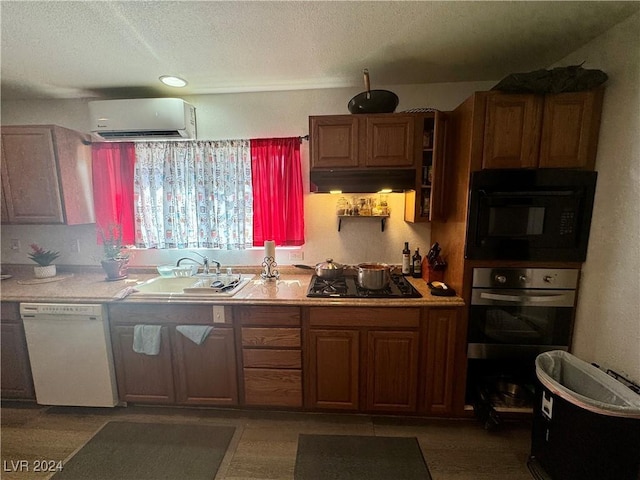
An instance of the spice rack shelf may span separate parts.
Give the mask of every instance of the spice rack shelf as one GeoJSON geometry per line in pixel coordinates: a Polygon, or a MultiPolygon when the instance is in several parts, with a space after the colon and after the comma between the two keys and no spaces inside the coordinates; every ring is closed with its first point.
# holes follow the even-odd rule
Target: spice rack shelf
{"type": "Polygon", "coordinates": [[[390,215],[338,215],[338,232],[342,231],[341,230],[342,220],[346,218],[352,218],[375,219],[379,219],[381,223],[381,232],[384,232],[385,229],[386,219],[390,217],[390,215]]]}

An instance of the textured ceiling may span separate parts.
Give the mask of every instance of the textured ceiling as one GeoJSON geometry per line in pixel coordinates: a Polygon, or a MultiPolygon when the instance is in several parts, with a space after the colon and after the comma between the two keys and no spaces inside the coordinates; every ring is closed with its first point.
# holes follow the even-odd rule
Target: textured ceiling
{"type": "Polygon", "coordinates": [[[107,1],[4,1],[0,2],[2,99],[103,97],[110,98],[176,95],[176,90],[160,85],[158,76],[171,73],[186,78],[190,84],[179,92],[185,95],[217,93],[362,86],[362,68],[369,68],[373,88],[396,84],[497,80],[508,74],[547,67],[639,10],[640,2],[594,1],[564,2],[523,1],[501,2],[448,2],[426,1],[365,2],[303,1],[277,2],[155,1],[115,2],[107,1]]]}

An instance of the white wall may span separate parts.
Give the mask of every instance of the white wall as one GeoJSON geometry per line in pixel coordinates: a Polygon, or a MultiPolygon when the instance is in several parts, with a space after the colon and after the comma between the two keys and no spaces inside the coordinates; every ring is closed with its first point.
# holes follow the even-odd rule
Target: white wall
{"type": "Polygon", "coordinates": [[[637,38],[640,27],[640,14],[636,14],[561,61],[558,65],[578,64],[584,62],[584,68],[599,68],[609,75],[605,96],[596,167],[598,180],[587,260],[584,265],[581,283],[573,351],[578,357],[627,374],[636,381],[640,382],[640,154],[638,133],[640,129],[640,43],[637,38]]]}
{"type": "MultiPolygon", "coordinates": [[[[198,139],[215,139],[277,137],[306,135],[308,131],[308,115],[348,114],[347,103],[360,90],[348,89],[326,89],[297,91],[194,96],[183,97],[197,108],[198,139]]],[[[335,212],[337,197],[326,194],[307,194],[305,199],[306,244],[302,248],[305,264],[315,264],[330,256],[339,262],[351,264],[366,261],[400,263],[404,242],[409,241],[412,248],[419,247],[424,252],[430,244],[429,224],[412,225],[403,221],[404,199],[403,194],[390,194],[389,201],[392,213],[383,234],[379,221],[361,219],[345,221],[339,234],[335,212]]],[[[30,243],[35,242],[62,252],[59,264],[97,265],[101,256],[101,250],[96,244],[94,226],[25,226],[3,225],[1,256],[3,263],[30,263],[26,254],[30,243]],[[80,254],[72,254],[69,247],[72,239],[80,240],[80,254]],[[10,239],[20,239],[22,248],[20,253],[10,249],[10,239]]],[[[56,124],[86,132],[90,131],[87,100],[51,100],[47,101],[2,101],[2,124],[56,124]]],[[[376,86],[394,91],[401,98],[397,111],[420,107],[433,107],[444,111],[453,109],[474,91],[490,89],[497,82],[474,82],[468,83],[420,85],[376,86]]],[[[210,256],[227,265],[258,265],[262,260],[262,250],[244,251],[209,251],[210,256]]],[[[184,251],[150,251],[135,251],[132,262],[136,265],[151,265],[174,261],[184,255],[184,251]]],[[[305,191],[308,191],[308,143],[303,141],[301,153],[304,171],[305,191]]],[[[287,250],[278,249],[276,261],[281,264],[302,263],[290,260],[287,250]]]]}

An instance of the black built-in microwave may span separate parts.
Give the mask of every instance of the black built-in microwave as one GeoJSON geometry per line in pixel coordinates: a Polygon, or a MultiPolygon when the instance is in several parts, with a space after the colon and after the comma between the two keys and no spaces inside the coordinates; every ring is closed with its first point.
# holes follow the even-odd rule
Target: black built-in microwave
{"type": "Polygon", "coordinates": [[[471,181],[465,257],[471,259],[540,261],[584,261],[586,257],[596,184],[597,172],[591,171],[551,169],[530,170],[485,170],[472,173],[471,181]]]}

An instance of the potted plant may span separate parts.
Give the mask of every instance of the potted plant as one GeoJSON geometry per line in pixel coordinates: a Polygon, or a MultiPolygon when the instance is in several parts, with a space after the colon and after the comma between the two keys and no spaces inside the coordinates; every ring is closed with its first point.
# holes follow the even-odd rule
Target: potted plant
{"type": "Polygon", "coordinates": [[[28,254],[31,259],[39,265],[34,267],[34,274],[36,278],[45,278],[54,277],[56,274],[56,265],[52,264],[55,259],[59,257],[60,253],[57,251],[45,250],[35,243],[30,245],[32,252],[28,254]]]}
{"type": "Polygon", "coordinates": [[[103,246],[103,256],[101,264],[107,275],[107,280],[118,280],[128,277],[128,268],[129,254],[123,253],[122,238],[122,227],[118,224],[111,224],[105,229],[100,230],[103,246]]]}

